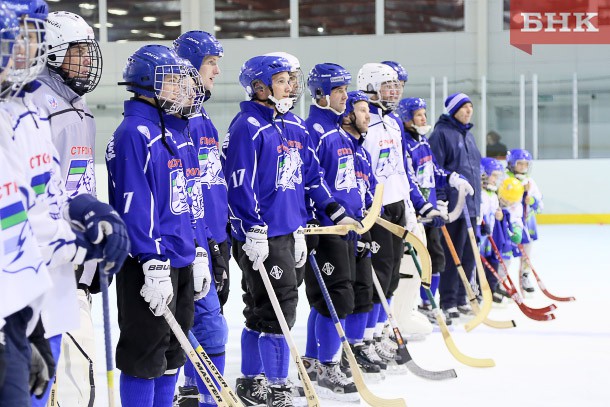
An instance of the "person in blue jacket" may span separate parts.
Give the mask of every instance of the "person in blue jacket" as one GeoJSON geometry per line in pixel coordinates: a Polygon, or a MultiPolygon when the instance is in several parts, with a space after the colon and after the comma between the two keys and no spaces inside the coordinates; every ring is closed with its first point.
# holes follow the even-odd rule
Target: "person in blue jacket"
{"type": "Polygon", "coordinates": [[[135,95],[124,103],[124,118],[110,140],[106,150],[106,161],[109,177],[109,202],[125,221],[132,244],[130,253],[117,280],[117,300],[120,334],[116,351],[117,368],[121,370],[120,391],[122,404],[144,406],[171,405],[179,369],[185,362],[185,354],[166,322],[160,317],[169,309],[174,315],[184,333],[188,333],[193,323],[195,290],[200,297],[209,289],[209,270],[206,279],[204,254],[195,239],[189,198],[186,161],[181,157],[178,144],[180,129],[172,128],[176,123],[168,122],[166,114],[181,116],[186,107],[193,104],[193,69],[170,48],[160,45],[145,45],[129,57],[123,73],[123,85],[135,95]]]}
{"type": "MultiPolygon", "coordinates": [[[[305,204],[305,184],[310,187],[309,194],[316,193],[328,196],[321,188],[315,188],[305,176],[310,175],[303,166],[302,151],[306,146],[300,132],[297,139],[276,118],[287,113],[293,104],[290,74],[292,66],[285,58],[274,56],[256,56],[246,61],[241,69],[239,79],[251,100],[240,103],[240,111],[233,121],[224,140],[222,154],[224,171],[227,177],[229,212],[233,245],[233,254],[244,274],[247,304],[245,309],[246,327],[242,335],[242,372],[245,377],[244,386],[238,381],[237,394],[250,391],[245,386],[264,370],[268,381],[267,404],[272,405],[292,405],[292,391],[287,382],[289,350],[260,274],[263,266],[268,274],[288,326],[292,327],[296,319],[297,287],[296,266],[305,260],[307,253],[303,228],[305,224],[302,209],[305,204]]],[[[317,205],[323,208],[334,222],[354,225],[359,223],[346,216],[345,209],[331,198],[324,198],[323,202],[313,198],[317,205]]]]}
{"type": "MultiPolygon", "coordinates": [[[[480,212],[481,193],[480,174],[480,166],[481,154],[476,144],[475,139],[470,130],[474,126],[471,122],[473,111],[473,105],[469,97],[463,93],[456,93],[449,96],[445,102],[446,113],[441,115],[429,139],[430,147],[439,167],[452,174],[448,177],[446,188],[437,188],[437,199],[444,200],[448,198],[450,211],[456,206],[459,189],[464,187],[467,192],[466,201],[472,224],[476,224],[476,218],[480,212]]],[[[457,269],[453,262],[447,262],[439,286],[440,304],[447,318],[457,319],[462,314],[468,314],[472,312],[467,304],[466,293],[458,274],[457,269]]],[[[456,221],[447,225],[447,229],[469,280],[475,267],[474,254],[469,243],[465,219],[462,214],[456,221]]],[[[446,259],[452,258],[447,245],[443,244],[444,253],[446,259]]]]}

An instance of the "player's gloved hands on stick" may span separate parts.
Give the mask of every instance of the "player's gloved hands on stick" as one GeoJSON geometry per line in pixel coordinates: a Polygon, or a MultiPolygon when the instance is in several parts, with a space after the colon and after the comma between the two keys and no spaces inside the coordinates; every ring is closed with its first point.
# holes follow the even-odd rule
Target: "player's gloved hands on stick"
{"type": "Polygon", "coordinates": [[[250,228],[246,234],[246,242],[242,247],[249,259],[253,264],[253,270],[259,270],[268,256],[269,254],[269,247],[267,237],[268,226],[264,225],[262,226],[254,226],[250,228]]]}
{"type": "MultiPolygon", "coordinates": [[[[353,218],[348,216],[343,206],[335,202],[329,203],[325,209],[326,214],[335,225],[342,225],[353,226],[356,228],[362,228],[363,226],[359,221],[353,218]]],[[[361,236],[354,230],[349,230],[347,234],[342,236],[342,239],[352,241],[357,241],[361,236]]]]}
{"type": "Polygon", "coordinates": [[[155,316],[162,316],[173,297],[173,288],[170,275],[171,269],[169,260],[165,261],[151,259],[143,264],[144,280],[144,284],[140,292],[140,294],[149,305],[151,310],[155,316]]]}
{"type": "Polygon", "coordinates": [[[208,244],[210,252],[216,290],[219,294],[220,299],[220,293],[224,293],[228,289],[229,281],[229,268],[224,257],[223,257],[218,244],[214,239],[208,239],[208,244]]]}
{"type": "Polygon", "coordinates": [[[474,189],[464,177],[456,172],[452,172],[449,177],[448,182],[450,186],[458,190],[458,191],[463,189],[467,195],[474,195],[474,189]]]}
{"type": "Polygon", "coordinates": [[[30,371],[29,381],[30,393],[38,398],[43,397],[50,380],[54,377],[56,366],[48,340],[44,336],[44,330],[41,319],[28,339],[31,348],[30,371]]]}
{"type": "Polygon", "coordinates": [[[111,206],[99,201],[91,195],[87,194],[82,194],[74,198],[70,203],[68,209],[68,213],[70,220],[82,230],[89,241],[95,245],[99,245],[105,240],[103,247],[103,259],[100,265],[102,269],[110,274],[116,274],[120,269],[130,250],[130,244],[125,224],[121,218],[111,206]]]}
{"type": "Polygon", "coordinates": [[[428,216],[429,217],[424,218],[421,220],[424,225],[429,227],[440,228],[445,225],[445,220],[440,216],[440,212],[435,210],[436,211],[431,211],[428,216]],[[433,212],[438,212],[438,215],[432,215],[433,212]]]}
{"type": "Polygon", "coordinates": [[[295,252],[296,268],[299,268],[305,265],[307,259],[308,247],[306,242],[305,235],[303,227],[299,227],[293,234],[295,242],[295,252]]]}
{"type": "Polygon", "coordinates": [[[207,251],[201,247],[196,247],[196,251],[195,258],[192,264],[193,270],[194,292],[195,290],[194,300],[197,301],[205,297],[209,292],[211,285],[211,276],[209,266],[209,259],[207,251]]]}
{"type": "Polygon", "coordinates": [[[441,213],[441,217],[446,220],[450,219],[449,218],[448,209],[448,201],[438,200],[437,200],[436,204],[437,210],[441,213]]]}

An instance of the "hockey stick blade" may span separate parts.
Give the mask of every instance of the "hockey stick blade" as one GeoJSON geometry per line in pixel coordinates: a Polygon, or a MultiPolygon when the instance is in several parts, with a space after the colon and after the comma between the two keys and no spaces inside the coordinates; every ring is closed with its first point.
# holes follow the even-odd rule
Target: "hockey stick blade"
{"type": "Polygon", "coordinates": [[[174,335],[180,344],[183,350],[195,368],[201,379],[219,407],[230,407],[229,403],[222,397],[199,357],[179,325],[171,311],[167,308],[163,315],[174,335]]]}
{"type": "Polygon", "coordinates": [[[207,369],[212,375],[220,387],[221,396],[225,399],[230,407],[245,407],[233,390],[229,386],[224,378],[202,347],[192,332],[193,331],[189,331],[187,337],[190,343],[207,369]]]}
{"type": "Polygon", "coordinates": [[[399,237],[412,245],[420,258],[422,265],[423,273],[421,277],[422,285],[430,288],[432,272],[432,264],[430,255],[426,247],[421,240],[416,237],[413,233],[408,232],[406,228],[400,226],[378,216],[375,221],[378,225],[384,228],[393,234],[399,237]]]}
{"type": "Polygon", "coordinates": [[[375,193],[371,206],[366,213],[366,217],[361,220],[362,228],[358,228],[352,225],[315,226],[309,226],[304,229],[305,234],[326,234],[345,235],[352,230],[361,235],[367,232],[375,224],[375,220],[379,214],[383,203],[383,192],[384,188],[383,184],[378,184],[375,193]]]}
{"type": "Polygon", "coordinates": [[[577,299],[573,296],[567,297],[563,297],[557,296],[549,292],[536,271],[533,266],[529,257],[525,251],[525,249],[522,244],[519,244],[518,247],[521,252],[522,256],[528,264],[534,275],[538,285],[545,296],[556,301],[567,302],[574,301],[577,299]]]}
{"type": "Polygon", "coordinates": [[[419,366],[412,358],[406,346],[406,342],[402,336],[397,323],[392,313],[375,271],[372,269],[373,282],[378,295],[381,300],[381,303],[386,313],[393,330],[398,346],[398,354],[401,358],[401,364],[406,364],[406,367],[414,374],[425,379],[436,380],[443,380],[457,377],[456,370],[452,369],[441,371],[429,371],[419,366]]]}
{"type": "Polygon", "coordinates": [[[300,380],[303,386],[308,407],[321,407],[316,393],[298,352],[298,349],[293,339],[289,328],[269,277],[266,268],[262,262],[258,271],[259,271],[273,308],[290,351],[292,358],[296,365],[300,380]]]}
{"type": "Polygon", "coordinates": [[[406,407],[406,403],[404,399],[400,398],[392,399],[381,398],[372,393],[364,381],[364,377],[360,369],[348,342],[327,288],[320,271],[312,251],[309,257],[309,261],[321,290],[328,309],[341,341],[343,349],[347,356],[350,367],[352,371],[353,379],[355,385],[362,399],[371,406],[376,407],[406,407]]]}

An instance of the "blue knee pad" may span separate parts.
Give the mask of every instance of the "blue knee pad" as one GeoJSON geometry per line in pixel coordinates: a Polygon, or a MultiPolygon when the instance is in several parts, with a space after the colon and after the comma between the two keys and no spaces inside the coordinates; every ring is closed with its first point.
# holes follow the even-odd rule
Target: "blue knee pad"
{"type": "Polygon", "coordinates": [[[194,321],[192,332],[207,354],[222,354],[225,350],[225,346],[228,341],[228,328],[226,320],[222,313],[216,290],[213,284],[209,293],[202,299],[195,302],[194,321]]]}

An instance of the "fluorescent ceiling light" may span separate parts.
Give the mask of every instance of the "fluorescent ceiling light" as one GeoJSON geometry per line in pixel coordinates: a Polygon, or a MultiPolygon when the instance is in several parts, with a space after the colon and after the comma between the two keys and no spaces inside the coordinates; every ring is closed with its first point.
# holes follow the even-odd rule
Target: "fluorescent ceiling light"
{"type": "Polygon", "coordinates": [[[84,3],[80,3],[79,5],[79,9],[80,8],[88,10],[92,10],[96,8],[98,6],[94,4],[84,3]]]}
{"type": "Polygon", "coordinates": [[[157,21],[157,18],[153,16],[145,16],[144,18],[143,16],[143,21],[148,22],[152,22],[157,21]]]}
{"type": "Polygon", "coordinates": [[[106,11],[110,14],[122,16],[128,14],[128,11],[123,9],[110,8],[106,11]]]}
{"type": "Polygon", "coordinates": [[[172,27],[179,27],[181,25],[181,21],[168,21],[163,23],[165,25],[163,26],[172,27]]]}
{"type": "Polygon", "coordinates": [[[165,35],[160,33],[148,33],[148,34],[150,37],[162,39],[165,38],[165,35]]]}
{"type": "Polygon", "coordinates": [[[244,35],[244,39],[249,40],[253,40],[255,37],[251,35],[244,35]]]}

